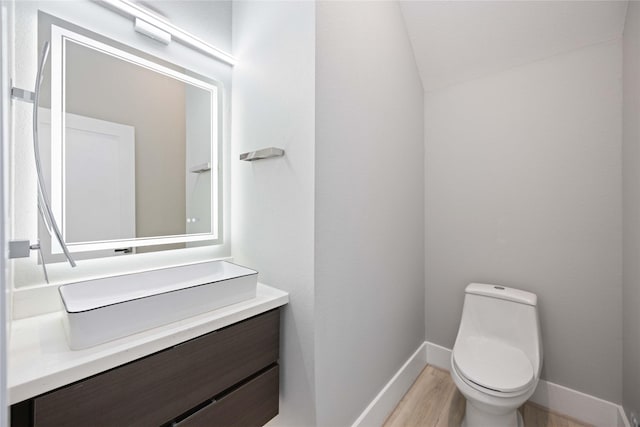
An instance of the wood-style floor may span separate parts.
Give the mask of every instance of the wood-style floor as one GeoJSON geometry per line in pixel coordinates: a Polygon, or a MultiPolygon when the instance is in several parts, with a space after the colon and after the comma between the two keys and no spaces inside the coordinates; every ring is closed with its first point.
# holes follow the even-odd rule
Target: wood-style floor
{"type": "MultiPolygon", "coordinates": [[[[465,398],[460,394],[448,372],[428,365],[422,372],[415,382],[386,421],[384,427],[459,427],[465,412],[465,398]]],[[[525,427],[588,427],[589,425],[559,414],[554,413],[533,403],[528,402],[519,409],[523,416],[525,427]]]]}

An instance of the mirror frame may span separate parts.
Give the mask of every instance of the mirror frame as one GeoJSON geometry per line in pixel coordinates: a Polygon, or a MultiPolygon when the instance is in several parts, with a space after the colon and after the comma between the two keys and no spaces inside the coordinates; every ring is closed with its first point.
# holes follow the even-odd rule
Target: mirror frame
{"type": "MultiPolygon", "coordinates": [[[[70,252],[100,251],[130,247],[138,247],[180,243],[201,242],[222,243],[222,168],[223,120],[222,113],[223,91],[222,84],[208,78],[211,82],[205,82],[194,77],[94,39],[65,28],[51,24],[51,174],[50,178],[51,192],[51,203],[54,215],[62,227],[63,237],[67,228],[64,207],[65,174],[64,170],[65,148],[65,75],[66,43],[72,42],[114,57],[179,80],[207,91],[211,94],[211,191],[211,232],[203,233],[107,240],[91,242],[69,242],[65,240],[70,252]]],[[[56,239],[51,239],[51,254],[61,254],[62,250],[56,239]]]]}

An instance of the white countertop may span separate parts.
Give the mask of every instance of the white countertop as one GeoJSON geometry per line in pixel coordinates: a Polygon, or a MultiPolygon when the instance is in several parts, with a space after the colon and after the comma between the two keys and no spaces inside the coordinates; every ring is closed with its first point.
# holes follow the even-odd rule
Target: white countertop
{"type": "Polygon", "coordinates": [[[63,312],[57,312],[13,321],[11,327],[11,337],[8,360],[8,379],[9,403],[13,404],[121,365],[251,317],[288,303],[288,294],[272,287],[258,283],[256,298],[228,306],[196,316],[83,350],[74,351],[69,349],[62,322],[63,312]]]}

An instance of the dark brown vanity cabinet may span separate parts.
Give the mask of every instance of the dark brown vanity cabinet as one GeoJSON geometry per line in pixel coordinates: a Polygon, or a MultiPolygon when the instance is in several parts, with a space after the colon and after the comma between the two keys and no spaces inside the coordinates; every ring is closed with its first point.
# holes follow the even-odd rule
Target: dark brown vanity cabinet
{"type": "Polygon", "coordinates": [[[207,426],[261,426],[278,414],[279,376],[278,356],[279,352],[279,310],[275,309],[148,356],[12,406],[12,427],[87,426],[169,426],[184,427],[207,426]]]}

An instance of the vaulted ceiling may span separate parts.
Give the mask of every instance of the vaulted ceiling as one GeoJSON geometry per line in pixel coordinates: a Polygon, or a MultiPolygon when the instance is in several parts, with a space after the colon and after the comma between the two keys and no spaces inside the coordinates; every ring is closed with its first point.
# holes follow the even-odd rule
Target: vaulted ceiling
{"type": "Polygon", "coordinates": [[[401,8],[412,44],[425,91],[429,91],[521,65],[579,48],[617,38],[622,35],[627,5],[627,1],[531,1],[514,0],[506,1],[401,1],[401,8]]]}

